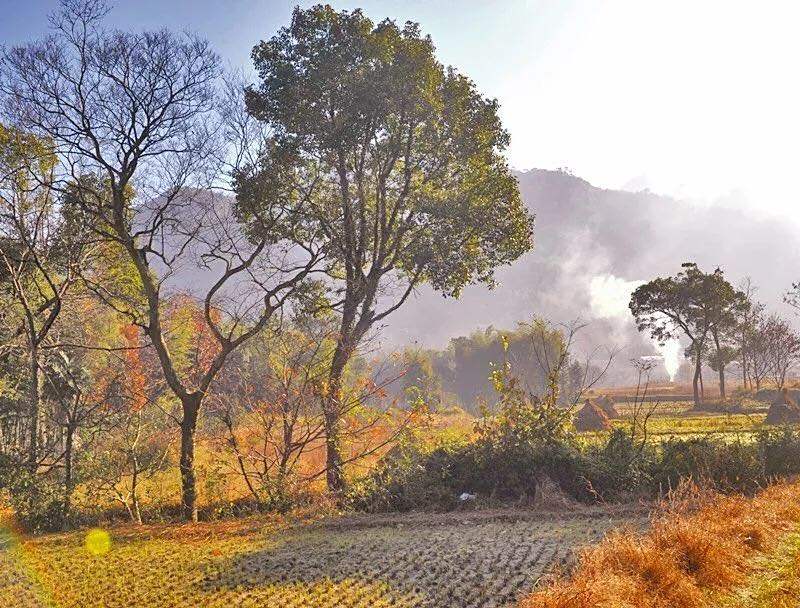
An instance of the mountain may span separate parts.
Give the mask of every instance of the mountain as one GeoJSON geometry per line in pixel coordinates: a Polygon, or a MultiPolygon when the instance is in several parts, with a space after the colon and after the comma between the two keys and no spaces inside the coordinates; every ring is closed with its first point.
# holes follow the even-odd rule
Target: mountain
{"type": "Polygon", "coordinates": [[[719,266],[734,285],[749,276],[759,289],[757,296],[770,309],[788,316],[792,314],[782,302],[783,295],[800,276],[800,244],[796,224],[760,216],[742,209],[719,205],[700,205],[644,191],[636,192],[602,189],[564,171],[533,170],[517,174],[524,204],[535,214],[534,249],[510,266],[498,270],[499,287],[491,291],[482,286],[469,286],[459,300],[446,299],[426,288],[388,319],[383,338],[390,345],[415,344],[443,348],[451,337],[465,335],[479,327],[509,327],[536,314],[556,321],[568,321],[578,317],[591,323],[584,333],[584,348],[603,344],[627,347],[629,356],[655,353],[653,345],[637,333],[627,308],[627,296],[638,282],[678,272],[683,261],[695,261],[707,272],[719,266]]]}

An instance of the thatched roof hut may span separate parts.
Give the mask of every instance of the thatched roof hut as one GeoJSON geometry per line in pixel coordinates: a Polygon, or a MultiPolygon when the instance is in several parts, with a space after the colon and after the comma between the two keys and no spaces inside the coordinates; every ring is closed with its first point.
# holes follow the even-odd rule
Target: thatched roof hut
{"type": "Polygon", "coordinates": [[[616,409],[614,400],[610,396],[606,395],[597,400],[597,403],[602,410],[603,410],[607,417],[613,419],[620,418],[619,412],[616,409]]]}
{"type": "Polygon", "coordinates": [[[576,430],[581,431],[598,431],[610,429],[612,425],[608,417],[602,408],[594,401],[587,399],[582,407],[575,416],[574,423],[576,430]]]}
{"type": "Polygon", "coordinates": [[[772,404],[769,409],[765,421],[766,424],[777,424],[800,423],[800,408],[794,400],[789,395],[787,389],[783,389],[776,400],[772,404]]]}

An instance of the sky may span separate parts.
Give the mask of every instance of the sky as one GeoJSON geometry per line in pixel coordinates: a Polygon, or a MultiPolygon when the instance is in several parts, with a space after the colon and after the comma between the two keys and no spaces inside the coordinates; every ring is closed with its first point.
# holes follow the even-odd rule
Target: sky
{"type": "MultiPolygon", "coordinates": [[[[800,54],[800,38],[795,32],[800,15],[800,2],[779,2],[606,0],[563,0],[559,2],[528,0],[479,1],[473,0],[368,0],[334,3],[338,9],[361,7],[373,19],[417,20],[436,43],[439,58],[473,78],[483,94],[500,99],[502,120],[513,137],[508,157],[513,168],[567,168],[599,187],[654,191],[706,204],[715,202],[794,220],[800,203],[795,174],[800,156],[800,86],[796,62],[800,54]]],[[[194,30],[210,39],[229,66],[248,68],[250,48],[288,22],[294,3],[263,0],[117,0],[109,21],[126,29],[167,27],[194,30]]],[[[42,35],[46,30],[46,16],[57,4],[52,0],[0,0],[0,41],[9,45],[42,35]]]]}

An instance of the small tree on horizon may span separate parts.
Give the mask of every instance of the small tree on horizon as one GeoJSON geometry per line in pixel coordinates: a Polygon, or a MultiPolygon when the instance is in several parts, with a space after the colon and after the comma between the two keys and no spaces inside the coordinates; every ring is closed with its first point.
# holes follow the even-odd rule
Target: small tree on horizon
{"type": "MultiPolygon", "coordinates": [[[[749,304],[745,294],[735,289],[724,277],[723,271],[718,268],[711,273],[703,273],[694,262],[682,263],[683,270],[673,277],[657,278],[637,288],[632,294],[629,307],[634,317],[639,331],[649,331],[652,338],[662,343],[668,340],[685,336],[690,342],[687,351],[694,357],[693,395],[696,408],[702,403],[699,385],[702,371],[703,354],[707,348],[709,337],[713,342],[717,358],[723,354],[723,337],[735,327],[737,314],[749,304]]],[[[725,386],[724,365],[718,365],[721,399],[725,399],[725,386]]]]}

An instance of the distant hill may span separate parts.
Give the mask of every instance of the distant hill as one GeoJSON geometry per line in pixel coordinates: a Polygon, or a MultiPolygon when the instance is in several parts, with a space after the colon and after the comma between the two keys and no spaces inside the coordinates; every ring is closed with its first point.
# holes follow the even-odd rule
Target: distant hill
{"type": "Polygon", "coordinates": [[[677,272],[682,262],[692,260],[708,271],[720,266],[734,284],[749,275],[759,288],[758,296],[770,309],[789,315],[781,297],[800,276],[800,241],[795,223],[757,217],[745,211],[718,206],[700,206],[646,191],[634,192],[601,189],[570,173],[534,169],[517,175],[526,206],[536,214],[535,250],[497,273],[501,284],[493,293],[482,287],[468,287],[460,300],[445,299],[425,288],[416,298],[390,317],[385,331],[389,344],[416,344],[443,347],[451,337],[468,334],[479,326],[511,327],[536,313],[554,320],[596,319],[586,333],[587,343],[612,342],[630,347],[629,355],[653,353],[652,346],[637,333],[628,313],[602,318],[589,290],[593,279],[611,277],[626,281],[639,281],[677,272]]]}

